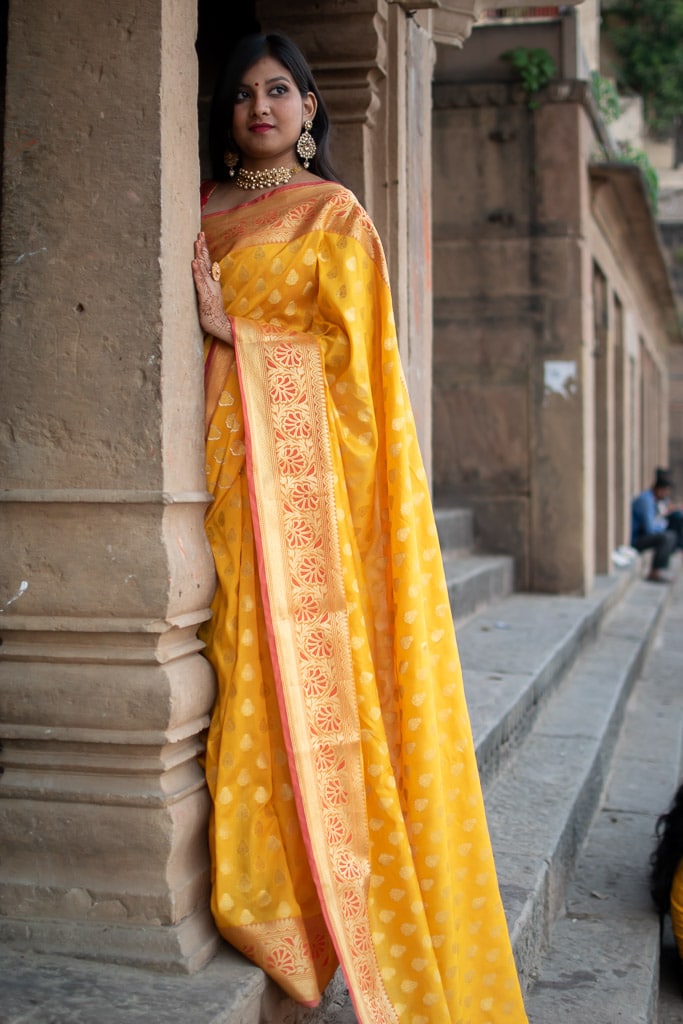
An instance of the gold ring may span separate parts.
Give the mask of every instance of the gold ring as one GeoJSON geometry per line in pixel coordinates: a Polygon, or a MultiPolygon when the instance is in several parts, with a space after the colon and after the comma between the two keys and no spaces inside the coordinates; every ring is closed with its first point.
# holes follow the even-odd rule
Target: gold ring
{"type": "Polygon", "coordinates": [[[211,275],[214,281],[218,282],[221,278],[221,268],[219,262],[213,262],[211,269],[211,275]]]}

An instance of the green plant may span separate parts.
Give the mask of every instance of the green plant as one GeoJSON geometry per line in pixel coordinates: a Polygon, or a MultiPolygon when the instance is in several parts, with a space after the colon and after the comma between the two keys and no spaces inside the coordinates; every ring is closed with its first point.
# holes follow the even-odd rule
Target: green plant
{"type": "Polygon", "coordinates": [[[654,133],[660,135],[670,134],[683,110],[683,0],[618,0],[603,11],[603,28],[619,59],[617,71],[620,86],[642,96],[647,124],[654,133]]]}
{"type": "Polygon", "coordinates": [[[501,56],[510,62],[518,75],[524,90],[530,98],[528,106],[532,109],[538,106],[538,101],[534,98],[535,94],[547,85],[555,76],[557,72],[557,64],[547,50],[540,48],[531,48],[519,47],[505,53],[501,56]]]}
{"type": "Polygon", "coordinates": [[[616,159],[621,162],[634,164],[639,167],[643,174],[647,193],[655,213],[657,209],[659,193],[659,178],[647,155],[644,151],[634,148],[630,143],[621,143],[619,152],[616,159]]]}
{"type": "Polygon", "coordinates": [[[621,111],[619,96],[615,85],[611,80],[600,75],[597,71],[592,71],[591,76],[591,91],[599,112],[605,124],[611,124],[619,118],[621,111]]]}

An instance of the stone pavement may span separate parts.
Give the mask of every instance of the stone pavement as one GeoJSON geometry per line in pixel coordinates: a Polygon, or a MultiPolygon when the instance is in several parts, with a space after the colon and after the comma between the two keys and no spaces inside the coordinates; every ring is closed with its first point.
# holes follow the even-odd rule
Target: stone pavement
{"type": "Polygon", "coordinates": [[[325,992],[323,1003],[317,1010],[304,1010],[282,997],[278,990],[240,956],[226,948],[198,975],[168,975],[121,966],[91,963],[87,961],[0,950],[0,1024],[242,1024],[247,1020],[258,1019],[265,1024],[357,1024],[340,971],[325,992]],[[240,1003],[240,1015],[236,1016],[234,1010],[235,1001],[240,1003]]]}
{"type": "Polygon", "coordinates": [[[657,1024],[683,1024],[683,966],[679,960],[668,920],[664,933],[661,962],[657,1024]]]}

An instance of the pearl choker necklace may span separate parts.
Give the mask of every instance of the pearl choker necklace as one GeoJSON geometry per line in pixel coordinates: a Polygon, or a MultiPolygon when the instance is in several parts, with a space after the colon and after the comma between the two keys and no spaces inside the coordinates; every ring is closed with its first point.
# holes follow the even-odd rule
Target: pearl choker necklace
{"type": "Polygon", "coordinates": [[[273,187],[288,183],[291,178],[301,169],[299,165],[289,168],[283,166],[275,168],[260,170],[249,170],[242,167],[239,168],[233,182],[240,188],[246,190],[254,190],[267,187],[273,187]]]}

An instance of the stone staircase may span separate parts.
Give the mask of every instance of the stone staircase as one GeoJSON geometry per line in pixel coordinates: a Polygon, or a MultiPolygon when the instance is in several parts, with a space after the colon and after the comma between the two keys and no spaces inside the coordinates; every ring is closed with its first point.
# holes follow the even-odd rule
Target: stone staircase
{"type": "MultiPolygon", "coordinates": [[[[643,581],[641,562],[596,581],[592,594],[586,598],[498,592],[498,601],[461,621],[457,631],[471,721],[504,903],[531,1024],[617,1024],[654,1024],[657,1020],[660,942],[658,921],[649,901],[647,874],[656,817],[667,809],[681,774],[681,728],[683,704],[683,580],[668,588],[643,581]]],[[[447,564],[453,513],[441,512],[438,521],[447,564]]],[[[456,625],[462,616],[455,600],[456,625]]]]}
{"type": "MultiPolygon", "coordinates": [[[[669,805],[680,771],[683,646],[683,583],[660,587],[642,580],[638,564],[598,580],[589,597],[514,594],[512,559],[472,554],[470,515],[451,509],[437,514],[475,741],[503,897],[531,1024],[656,1024],[660,933],[647,896],[647,868],[655,819],[669,805]]],[[[133,969],[6,952],[0,956],[1,1024],[25,1024],[49,1021],[117,1024],[141,1022],[199,1024],[353,1024],[355,1017],[339,974],[328,990],[323,1005],[313,1012],[294,1007],[262,973],[226,947],[206,969],[192,978],[167,977],[133,969]]]]}

